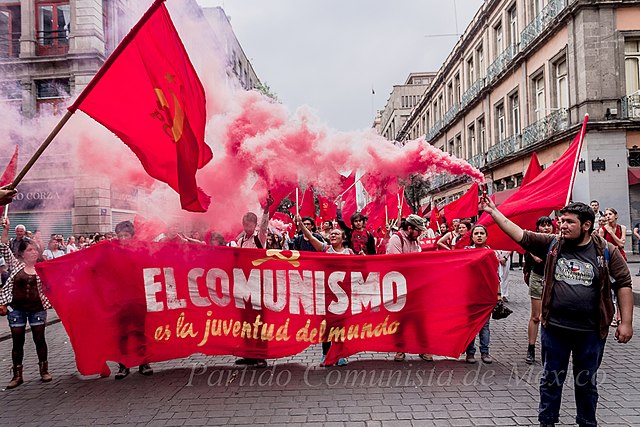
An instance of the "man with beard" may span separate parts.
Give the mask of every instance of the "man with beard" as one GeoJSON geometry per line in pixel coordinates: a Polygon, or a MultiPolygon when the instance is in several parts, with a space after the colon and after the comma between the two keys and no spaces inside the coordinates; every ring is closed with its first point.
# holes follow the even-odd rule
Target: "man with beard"
{"type": "Polygon", "coordinates": [[[611,291],[616,292],[620,306],[621,320],[614,336],[619,343],[626,343],[632,338],[633,299],[630,272],[618,248],[606,241],[593,231],[595,215],[590,206],[579,202],[569,204],[560,211],[560,236],[526,231],[505,217],[487,196],[483,196],[481,204],[483,209],[506,234],[526,250],[540,258],[546,257],[542,297],[541,334],[543,373],[540,383],[539,421],[541,426],[553,426],[558,422],[563,386],[567,371],[569,358],[572,354],[577,417],[576,421],[579,426],[597,426],[596,411],[598,396],[596,379],[599,366],[602,360],[607,335],[614,313],[611,291]]]}

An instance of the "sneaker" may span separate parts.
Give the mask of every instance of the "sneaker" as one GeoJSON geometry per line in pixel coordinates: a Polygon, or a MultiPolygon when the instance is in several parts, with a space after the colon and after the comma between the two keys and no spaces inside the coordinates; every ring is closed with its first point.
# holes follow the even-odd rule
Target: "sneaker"
{"type": "Polygon", "coordinates": [[[636,276],[640,276],[640,272],[639,272],[634,275],[636,276]]]}
{"type": "Polygon", "coordinates": [[[124,379],[125,377],[129,375],[130,371],[125,365],[121,364],[119,364],[119,369],[117,373],[115,375],[115,379],[118,380],[124,379]]]}
{"type": "Polygon", "coordinates": [[[404,361],[406,356],[405,353],[401,352],[397,352],[394,358],[394,361],[398,362],[402,362],[404,361]]]}
{"type": "Polygon", "coordinates": [[[493,361],[493,360],[489,353],[482,353],[481,356],[482,363],[483,362],[487,364],[491,364],[493,361]]]}
{"type": "Polygon", "coordinates": [[[526,357],[525,362],[530,365],[535,363],[535,354],[530,352],[528,352],[526,357]]]}
{"type": "Polygon", "coordinates": [[[507,296],[503,296],[502,299],[502,301],[506,303],[510,301],[508,299],[507,296]]]}
{"type": "Polygon", "coordinates": [[[336,366],[346,366],[348,363],[347,359],[345,358],[340,358],[336,364],[336,366]]]}
{"type": "Polygon", "coordinates": [[[433,356],[430,354],[419,354],[420,359],[423,359],[421,360],[429,362],[433,361],[433,356]]]}
{"type": "Polygon", "coordinates": [[[153,370],[149,364],[147,363],[148,364],[143,364],[139,366],[139,373],[143,375],[148,376],[153,375],[153,370]]]}
{"type": "Polygon", "coordinates": [[[325,362],[326,356],[324,353],[321,357],[320,364],[321,367],[324,367],[325,366],[325,362]]]}
{"type": "Polygon", "coordinates": [[[235,362],[236,365],[256,365],[257,361],[257,359],[247,358],[239,358],[241,359],[237,359],[235,362]]]}
{"type": "Polygon", "coordinates": [[[474,364],[478,361],[475,358],[474,354],[468,353],[466,355],[466,360],[465,358],[466,363],[470,364],[474,364]]]}

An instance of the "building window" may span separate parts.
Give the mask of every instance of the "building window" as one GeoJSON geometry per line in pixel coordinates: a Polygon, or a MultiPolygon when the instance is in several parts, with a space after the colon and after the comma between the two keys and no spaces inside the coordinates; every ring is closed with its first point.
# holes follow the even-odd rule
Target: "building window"
{"type": "Polygon", "coordinates": [[[19,55],[21,31],[21,27],[20,4],[16,5],[0,5],[0,58],[17,58],[19,55]]]}
{"type": "Polygon", "coordinates": [[[447,100],[448,104],[447,107],[450,108],[454,105],[454,100],[453,83],[451,82],[449,82],[447,86],[447,100]]]}
{"type": "Polygon", "coordinates": [[[504,50],[504,46],[503,27],[500,21],[494,28],[494,59],[504,50]]]}
{"type": "Polygon", "coordinates": [[[439,101],[438,104],[439,109],[438,114],[439,118],[442,118],[444,114],[444,107],[445,109],[444,103],[443,96],[444,95],[440,94],[438,100],[439,101]]]}
{"type": "Polygon", "coordinates": [[[46,2],[43,1],[38,3],[37,12],[37,41],[38,39],[37,51],[38,55],[62,55],[68,52],[69,43],[70,7],[68,2],[54,2],[50,1],[46,2]]]}
{"type": "Polygon", "coordinates": [[[474,126],[473,124],[468,127],[467,132],[467,145],[466,149],[467,153],[467,158],[469,159],[474,156],[474,150],[476,147],[475,124],[474,126]]]}
{"type": "Polygon", "coordinates": [[[486,141],[486,126],[484,117],[478,119],[478,137],[477,141],[478,147],[478,153],[485,153],[487,152],[486,141]]]}
{"type": "Polygon", "coordinates": [[[626,94],[628,95],[637,94],[640,90],[640,39],[634,40],[625,40],[625,68],[626,94]]]}
{"type": "Polygon", "coordinates": [[[463,158],[462,151],[462,136],[463,135],[460,134],[456,135],[455,140],[454,155],[459,158],[463,158]]]}
{"type": "Polygon", "coordinates": [[[456,103],[460,103],[461,101],[461,86],[460,75],[459,73],[455,75],[454,80],[454,98],[456,103]]]}
{"type": "Polygon", "coordinates": [[[509,99],[511,116],[512,135],[516,135],[520,134],[520,120],[519,97],[517,91],[516,93],[511,95],[509,99]]]}
{"type": "Polygon", "coordinates": [[[453,155],[454,153],[454,141],[455,140],[451,139],[448,144],[448,151],[447,151],[449,155],[453,155]]]}
{"type": "Polygon", "coordinates": [[[503,141],[506,137],[506,132],[505,113],[504,104],[505,103],[501,102],[495,106],[495,115],[496,143],[503,141]]]}
{"type": "Polygon", "coordinates": [[[545,102],[545,90],[544,75],[545,74],[541,73],[532,79],[532,89],[534,95],[533,104],[533,115],[536,121],[538,121],[544,118],[546,109],[545,102]]]}
{"type": "Polygon", "coordinates": [[[485,76],[484,54],[482,45],[480,45],[476,50],[476,57],[478,65],[478,72],[479,78],[481,78],[485,77],[485,76]]]}
{"type": "Polygon", "coordinates": [[[467,60],[467,86],[468,88],[472,86],[475,82],[474,61],[473,56],[467,60]]]}
{"type": "Polygon", "coordinates": [[[564,58],[556,63],[554,68],[556,80],[556,108],[568,108],[569,104],[568,93],[568,82],[567,63],[564,58]]]}
{"type": "Polygon", "coordinates": [[[531,9],[532,15],[531,20],[532,20],[541,12],[543,8],[543,4],[544,0],[531,0],[531,9]]]}
{"type": "Polygon", "coordinates": [[[509,20],[509,41],[510,45],[518,45],[518,35],[519,37],[518,28],[518,22],[517,9],[515,4],[508,12],[509,20]]]}
{"type": "Polygon", "coordinates": [[[70,91],[70,84],[69,79],[48,79],[35,81],[36,89],[37,111],[56,115],[61,112],[64,107],[65,101],[69,97],[70,91]]]}

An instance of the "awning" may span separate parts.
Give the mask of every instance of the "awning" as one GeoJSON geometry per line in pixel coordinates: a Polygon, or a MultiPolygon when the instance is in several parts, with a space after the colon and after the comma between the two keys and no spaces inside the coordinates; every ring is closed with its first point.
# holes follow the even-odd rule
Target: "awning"
{"type": "Polygon", "coordinates": [[[640,167],[629,167],[628,170],[628,181],[629,185],[635,185],[640,183],[640,167]]]}
{"type": "Polygon", "coordinates": [[[492,197],[496,206],[498,206],[503,203],[503,202],[517,191],[520,189],[518,188],[511,188],[513,189],[508,189],[503,191],[497,192],[492,194],[492,197]]]}

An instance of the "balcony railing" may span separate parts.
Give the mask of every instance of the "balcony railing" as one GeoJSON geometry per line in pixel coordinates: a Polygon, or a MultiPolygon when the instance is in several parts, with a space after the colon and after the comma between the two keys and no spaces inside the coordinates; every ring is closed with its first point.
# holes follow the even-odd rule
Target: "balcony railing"
{"type": "Polygon", "coordinates": [[[521,33],[521,49],[523,50],[537,39],[548,27],[552,22],[567,6],[567,0],[551,0],[532,21],[525,28],[521,33]]]}
{"type": "Polygon", "coordinates": [[[69,35],[67,30],[56,30],[52,31],[37,31],[37,56],[50,56],[63,55],[69,52],[69,35]]]}
{"type": "Polygon", "coordinates": [[[429,130],[426,135],[426,141],[430,141],[439,133],[443,126],[443,122],[442,120],[438,120],[429,130]]]}
{"type": "Polygon", "coordinates": [[[489,148],[487,154],[487,162],[490,163],[504,158],[515,153],[521,149],[520,135],[513,135],[505,139],[504,139],[497,144],[489,148]]]}
{"type": "Polygon", "coordinates": [[[433,177],[431,180],[430,188],[431,190],[436,189],[437,189],[442,186],[453,181],[457,178],[457,176],[448,174],[449,173],[443,173],[433,177]]]}
{"type": "Polygon", "coordinates": [[[455,104],[444,114],[442,122],[443,122],[443,126],[445,126],[449,124],[453,119],[458,112],[459,110],[460,105],[459,104],[455,104]]]}
{"type": "Polygon", "coordinates": [[[490,83],[502,73],[506,69],[513,58],[518,52],[518,45],[512,44],[505,49],[502,53],[500,53],[493,63],[487,68],[486,80],[490,83]]]}
{"type": "Polygon", "coordinates": [[[462,95],[461,100],[461,108],[463,108],[470,104],[478,95],[485,86],[485,78],[480,78],[474,82],[472,86],[462,95]]]}
{"type": "Polygon", "coordinates": [[[525,147],[535,144],[548,138],[560,131],[567,129],[569,122],[568,110],[563,108],[555,111],[549,115],[527,127],[523,130],[522,145],[525,147]]]}
{"type": "Polygon", "coordinates": [[[482,153],[472,157],[472,158],[468,160],[468,163],[475,167],[475,168],[480,169],[486,165],[486,154],[482,153]]]}
{"type": "Polygon", "coordinates": [[[8,33],[0,35],[0,58],[6,59],[7,58],[16,58],[19,56],[20,46],[20,33],[8,33]]]}
{"type": "Polygon", "coordinates": [[[640,92],[636,92],[635,94],[629,95],[621,98],[621,118],[628,119],[640,119],[640,92]]]}

